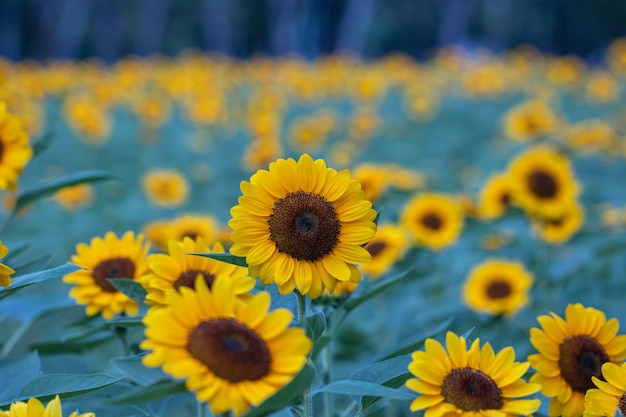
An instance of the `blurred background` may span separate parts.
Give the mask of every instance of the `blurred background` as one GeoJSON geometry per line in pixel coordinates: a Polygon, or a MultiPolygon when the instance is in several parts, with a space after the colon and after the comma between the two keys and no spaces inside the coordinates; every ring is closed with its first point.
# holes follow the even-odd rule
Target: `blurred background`
{"type": "Polygon", "coordinates": [[[559,54],[576,54],[592,62],[600,60],[606,45],[616,37],[626,35],[626,1],[602,0],[184,0],[0,0],[0,56],[14,60],[30,58],[38,60],[100,58],[109,63],[129,54],[142,56],[155,53],[175,55],[188,48],[223,52],[232,57],[247,58],[255,54],[283,55],[293,53],[309,58],[340,51],[352,51],[364,57],[378,57],[392,51],[404,52],[416,58],[427,58],[435,48],[453,43],[469,47],[480,46],[499,51],[523,44],[532,44],[544,52],[559,54]]]}

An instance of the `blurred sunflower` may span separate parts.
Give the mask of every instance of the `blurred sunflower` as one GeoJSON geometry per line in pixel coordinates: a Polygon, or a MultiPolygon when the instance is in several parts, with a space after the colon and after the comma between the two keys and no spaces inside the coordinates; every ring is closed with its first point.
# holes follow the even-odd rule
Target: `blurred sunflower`
{"type": "Polygon", "coordinates": [[[601,104],[613,102],[617,100],[620,96],[622,87],[617,78],[608,71],[600,70],[595,70],[588,78],[586,86],[586,96],[590,101],[601,104]]]}
{"type": "Polygon", "coordinates": [[[552,148],[547,146],[539,146],[530,149],[519,155],[510,162],[508,170],[512,195],[514,203],[518,204],[530,214],[548,218],[558,217],[567,211],[575,202],[579,192],[579,185],[572,172],[569,160],[552,148]]]}
{"type": "Polygon", "coordinates": [[[517,262],[498,259],[489,259],[473,267],[465,281],[463,295],[465,303],[472,309],[483,312],[487,312],[493,315],[503,314],[510,317],[529,303],[528,292],[533,282],[533,277],[524,267],[521,263],[517,262]]]}
{"type": "Polygon", "coordinates": [[[454,243],[460,234],[463,226],[464,218],[462,209],[459,203],[454,199],[443,194],[429,193],[425,193],[419,195],[411,200],[405,207],[401,217],[401,223],[410,232],[417,242],[430,248],[436,250],[442,249],[454,243]]]}
{"type": "Polygon", "coordinates": [[[75,211],[89,204],[94,199],[94,191],[92,185],[85,183],[64,187],[55,193],[52,198],[57,202],[65,209],[69,211],[75,211]]]}
{"type": "Polygon", "coordinates": [[[542,100],[535,100],[523,103],[511,109],[504,117],[504,130],[506,135],[513,139],[521,141],[527,141],[554,132],[558,126],[559,121],[556,115],[548,105],[542,100]]]}
{"type": "Polygon", "coordinates": [[[416,378],[407,380],[406,387],[420,394],[410,405],[411,412],[425,410],[425,416],[437,417],[453,415],[463,417],[531,415],[540,407],[540,399],[518,399],[534,393],[540,389],[539,385],[525,382],[522,378],[529,366],[528,362],[515,362],[515,350],[511,347],[507,347],[496,354],[490,344],[486,343],[480,348],[480,339],[475,339],[468,351],[464,337],[448,332],[446,336],[446,351],[440,343],[430,338],[426,339],[424,351],[417,351],[412,354],[412,361],[409,366],[409,370],[416,378]]]}
{"type": "Polygon", "coordinates": [[[494,219],[503,215],[509,208],[511,204],[511,191],[510,180],[506,174],[502,173],[500,174],[492,175],[485,183],[480,191],[477,210],[480,217],[486,219],[494,219]]]}
{"type": "Polygon", "coordinates": [[[245,256],[252,275],[259,276],[264,284],[276,283],[281,294],[287,294],[297,287],[301,294],[307,294],[312,298],[317,298],[327,289],[331,294],[334,290],[337,280],[358,282],[362,277],[355,265],[369,262],[371,257],[368,251],[362,247],[374,237],[376,228],[374,221],[376,213],[369,201],[363,199],[363,192],[359,183],[351,178],[348,170],[337,171],[327,167],[324,160],[314,160],[306,153],[298,159],[280,159],[270,164],[269,170],[260,170],[251,177],[250,182],[242,181],[241,188],[243,194],[238,201],[239,205],[232,208],[229,225],[233,231],[231,253],[238,256],[245,256]]]}
{"type": "Polygon", "coordinates": [[[371,261],[359,267],[362,272],[374,278],[378,278],[388,271],[406,252],[409,246],[407,232],[404,228],[391,224],[384,224],[377,228],[376,234],[364,248],[371,254],[371,261]]]}
{"type": "Polygon", "coordinates": [[[197,278],[195,288],[181,287],[179,292],[169,292],[167,307],[160,309],[150,309],[144,319],[146,340],[140,346],[151,351],[143,360],[145,365],[151,367],[161,366],[165,372],[177,378],[184,378],[187,389],[194,390],[199,401],[207,401],[214,415],[232,410],[237,417],[253,405],[258,405],[290,381],[304,366],[312,344],[302,328],[287,328],[292,320],[292,313],[285,309],[278,309],[268,313],[271,298],[267,292],[261,292],[253,296],[248,303],[237,303],[232,281],[221,276],[214,281],[211,291],[202,277],[197,278]]]}
{"type": "Polygon", "coordinates": [[[548,410],[548,416],[578,417],[583,415],[585,393],[594,386],[592,377],[602,378],[601,368],[605,362],[618,363],[626,359],[626,335],[617,336],[619,322],[615,317],[607,321],[604,312],[578,304],[569,304],[565,312],[565,320],[553,313],[537,317],[542,329],[534,328],[530,329],[530,341],[539,352],[528,357],[532,367],[538,371],[529,381],[539,383],[542,387],[542,393],[551,399],[548,410]]]}
{"type": "Polygon", "coordinates": [[[352,170],[353,178],[359,182],[364,192],[364,199],[374,202],[385,192],[389,185],[389,184],[385,175],[385,169],[381,166],[370,164],[360,164],[352,170]]]}
{"type": "MultiPolygon", "coordinates": [[[[0,286],[7,288],[11,284],[12,280],[11,274],[16,273],[13,269],[1,263],[0,264],[0,286]]],[[[0,240],[0,259],[5,257],[9,251],[8,247],[6,246],[0,240]]]]}
{"type": "MultiPolygon", "coordinates": [[[[63,417],[61,401],[58,395],[45,406],[36,398],[30,398],[27,403],[21,402],[15,402],[10,405],[9,411],[4,411],[0,410],[0,417],[63,417]]],[[[78,411],[74,411],[68,417],[95,417],[95,414],[91,412],[78,414],[78,411]]]]}
{"type": "Polygon", "coordinates": [[[533,232],[546,242],[557,244],[563,243],[570,239],[582,226],[584,222],[585,214],[583,207],[580,203],[576,203],[568,208],[566,211],[559,216],[554,218],[548,218],[532,217],[531,222],[533,232]]]}
{"type": "Polygon", "coordinates": [[[165,207],[175,207],[179,206],[185,202],[188,196],[189,190],[188,180],[180,173],[174,170],[167,170],[155,169],[147,172],[142,179],[142,187],[150,202],[158,206],[165,207]]]}
{"type": "Polygon", "coordinates": [[[206,244],[212,244],[217,241],[224,243],[220,238],[221,233],[216,219],[210,215],[194,214],[186,213],[178,216],[170,220],[159,220],[148,223],[144,227],[144,232],[148,240],[153,244],[162,249],[167,249],[169,240],[182,241],[185,236],[194,239],[200,236],[206,244]]]}
{"type": "Polygon", "coordinates": [[[103,238],[96,237],[91,240],[90,245],[79,243],[76,248],[76,254],[71,257],[71,263],[84,268],[64,276],[63,282],[75,285],[70,291],[70,296],[80,304],[87,304],[86,314],[91,316],[101,313],[105,319],[110,319],[117,313],[125,313],[131,315],[136,315],[139,307],[136,302],[117,290],[109,281],[110,279],[123,278],[138,280],[148,272],[147,253],[150,245],[143,245],[143,235],[135,236],[132,231],[128,231],[119,239],[114,232],[107,232],[103,238]]]}
{"type": "Polygon", "coordinates": [[[188,253],[224,253],[224,247],[218,242],[213,247],[209,248],[200,236],[194,239],[185,236],[182,241],[169,240],[168,254],[151,254],[148,259],[150,272],[139,279],[148,292],[146,299],[147,303],[154,306],[162,306],[166,304],[166,293],[176,291],[181,287],[189,287],[193,289],[195,281],[198,275],[203,277],[210,290],[216,277],[223,275],[233,281],[233,290],[236,295],[241,296],[254,288],[256,280],[248,275],[248,269],[202,256],[190,255],[188,253]]]}
{"type": "Polygon", "coordinates": [[[584,417],[613,417],[619,411],[619,415],[626,416],[626,362],[619,365],[609,362],[602,364],[601,370],[602,374],[602,380],[592,375],[592,380],[597,388],[591,388],[586,391],[584,401],[584,417]]]}
{"type": "Polygon", "coordinates": [[[567,144],[577,150],[589,154],[599,151],[611,151],[619,148],[620,139],[618,134],[611,125],[601,120],[594,119],[590,119],[575,124],[568,128],[564,133],[564,138],[567,144]]]}
{"type": "Polygon", "coordinates": [[[25,166],[31,159],[33,152],[29,143],[29,139],[23,128],[22,124],[19,118],[8,112],[5,103],[0,102],[0,191],[7,189],[14,192],[17,188],[18,178],[22,173],[25,166]]]}

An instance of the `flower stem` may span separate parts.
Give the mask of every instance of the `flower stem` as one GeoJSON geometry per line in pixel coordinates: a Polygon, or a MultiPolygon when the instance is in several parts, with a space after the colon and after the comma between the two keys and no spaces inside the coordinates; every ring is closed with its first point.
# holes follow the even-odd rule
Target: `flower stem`
{"type": "MultiPolygon", "coordinates": [[[[306,311],[306,296],[299,293],[297,293],[298,299],[298,318],[299,326],[301,327],[307,332],[306,311]]],[[[303,411],[302,417],[313,417],[313,412],[312,399],[310,393],[310,387],[304,391],[302,395],[303,411]]]]}

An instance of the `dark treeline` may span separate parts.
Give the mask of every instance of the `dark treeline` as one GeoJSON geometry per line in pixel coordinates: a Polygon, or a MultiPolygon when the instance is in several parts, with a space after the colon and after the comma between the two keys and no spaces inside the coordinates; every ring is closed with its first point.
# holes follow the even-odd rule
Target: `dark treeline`
{"type": "Polygon", "coordinates": [[[498,51],[521,44],[531,44],[546,52],[561,54],[576,54],[591,60],[598,59],[609,42],[616,37],[626,35],[626,1],[620,0],[0,0],[0,55],[15,60],[27,58],[37,59],[98,57],[110,62],[126,55],[144,55],[156,52],[173,55],[187,48],[220,51],[232,56],[245,58],[257,53],[276,55],[296,53],[309,58],[343,50],[350,50],[365,56],[377,57],[391,51],[402,51],[420,59],[437,47],[452,43],[473,46],[484,46],[498,51]]]}

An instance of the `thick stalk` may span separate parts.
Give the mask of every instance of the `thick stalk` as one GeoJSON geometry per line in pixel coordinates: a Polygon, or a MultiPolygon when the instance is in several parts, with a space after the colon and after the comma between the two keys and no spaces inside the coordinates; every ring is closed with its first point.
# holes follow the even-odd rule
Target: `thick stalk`
{"type": "MultiPolygon", "coordinates": [[[[299,324],[305,331],[307,330],[306,315],[306,296],[298,293],[298,320],[299,324]]],[[[302,395],[303,409],[303,417],[312,417],[313,415],[312,399],[310,393],[310,387],[304,391],[302,395]]]]}

